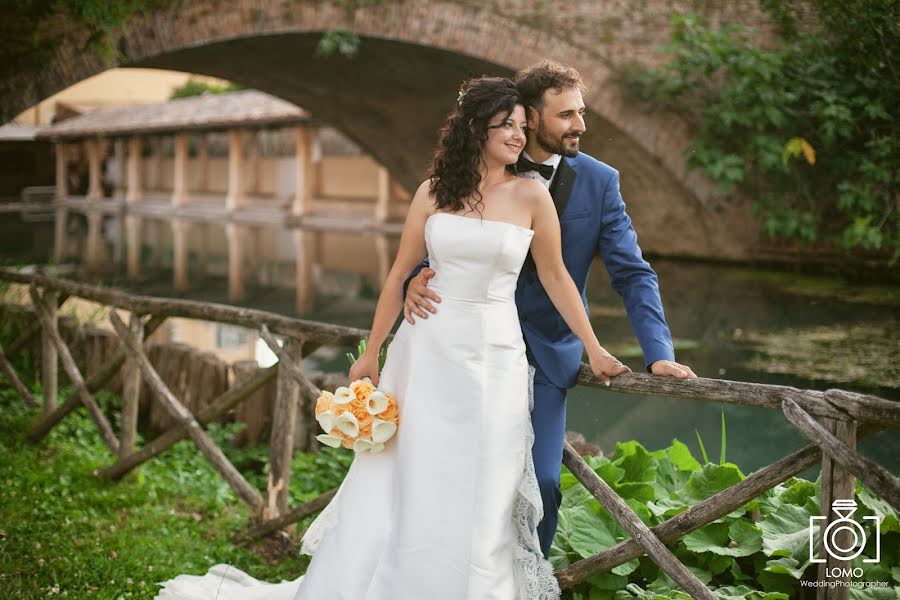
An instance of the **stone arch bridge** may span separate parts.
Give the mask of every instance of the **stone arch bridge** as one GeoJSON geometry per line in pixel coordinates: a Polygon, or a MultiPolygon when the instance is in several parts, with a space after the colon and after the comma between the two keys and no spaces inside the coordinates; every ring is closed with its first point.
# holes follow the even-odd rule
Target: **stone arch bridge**
{"type": "MultiPolygon", "coordinates": [[[[179,3],[136,18],[116,36],[122,66],[173,69],[220,77],[279,96],[309,110],[316,117],[343,131],[390,170],[393,176],[411,190],[422,179],[443,118],[455,100],[459,83],[468,76],[484,74],[511,75],[514,71],[545,57],[571,64],[581,72],[587,84],[588,131],[583,140],[583,150],[621,170],[622,191],[645,251],[666,255],[740,259],[752,256],[757,245],[756,227],[744,202],[721,198],[710,181],[685,167],[684,151],[692,136],[683,120],[628,101],[615,69],[631,59],[650,65],[662,59],[656,48],[668,41],[672,13],[702,10],[713,23],[743,23],[768,36],[773,26],[759,10],[757,1],[704,2],[697,0],[573,0],[560,4],[529,0],[496,0],[489,2],[422,0],[351,1],[347,0],[214,0],[179,3]],[[323,32],[338,29],[354,32],[362,40],[356,57],[313,57],[323,32]]],[[[101,59],[84,49],[87,32],[68,30],[49,63],[38,68],[14,70],[0,81],[0,117],[4,122],[45,97],[109,68],[101,59]]],[[[57,19],[48,26],[66,27],[57,19]]]]}

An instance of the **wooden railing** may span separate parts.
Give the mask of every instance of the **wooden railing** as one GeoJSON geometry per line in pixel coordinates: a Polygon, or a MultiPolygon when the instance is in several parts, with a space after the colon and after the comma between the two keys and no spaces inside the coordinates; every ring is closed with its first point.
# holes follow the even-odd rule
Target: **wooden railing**
{"type": "MultiPolygon", "coordinates": [[[[42,335],[42,388],[44,392],[43,418],[29,431],[29,440],[38,442],[71,411],[83,404],[117,461],[98,471],[98,475],[116,480],[188,436],[243,501],[253,508],[255,518],[241,534],[249,540],[284,528],[324,508],[335,494],[334,488],[295,508],[288,507],[288,491],[295,425],[317,427],[311,410],[320,390],[302,369],[300,359],[322,345],[354,346],[368,331],[292,318],[263,311],[211,303],[140,296],[32,273],[0,268],[0,279],[27,285],[39,323],[26,329],[6,350],[13,356],[35,335],[42,335]],[[278,358],[278,363],[228,390],[194,415],[171,393],[146,356],[143,342],[169,317],[183,317],[231,324],[256,329],[278,358]],[[273,378],[277,378],[277,396],[270,443],[269,477],[264,494],[254,488],[230,462],[205,431],[205,425],[221,417],[273,378]],[[112,309],[108,316],[121,342],[121,353],[103,369],[85,380],[58,331],[56,313],[67,297],[78,297],[131,313],[128,324],[112,309]],[[137,398],[142,379],[148,383],[160,403],[177,422],[173,427],[136,450],[137,398]],[[122,425],[117,437],[92,395],[124,368],[122,425]],[[56,405],[57,362],[61,363],[77,392],[63,404],[56,405]],[[308,418],[297,420],[298,410],[308,418]],[[280,346],[275,335],[285,337],[280,346]]],[[[608,389],[583,364],[578,383],[611,391],[752,406],[779,410],[812,444],[750,474],[747,478],[649,529],[622,499],[584,461],[570,445],[565,443],[563,463],[632,537],[556,572],[564,590],[646,553],[692,597],[712,600],[716,597],[672,553],[666,545],[722,517],[820,461],[822,465],[822,528],[832,521],[831,499],[852,497],[855,476],[900,512],[900,482],[884,468],[855,452],[857,442],[884,429],[900,427],[900,404],[878,397],[839,390],[818,391],[714,379],[675,380],[634,373],[617,376],[608,389]]],[[[0,370],[30,405],[36,403],[0,347],[0,370]]],[[[820,598],[848,598],[849,587],[820,588],[820,598]]],[[[850,566],[830,557],[820,565],[820,579],[824,579],[825,570],[850,566]]]]}

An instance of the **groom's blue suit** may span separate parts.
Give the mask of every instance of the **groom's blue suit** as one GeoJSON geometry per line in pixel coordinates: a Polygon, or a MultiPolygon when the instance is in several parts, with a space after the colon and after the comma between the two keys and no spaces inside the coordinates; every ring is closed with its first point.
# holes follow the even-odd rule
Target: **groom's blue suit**
{"type": "MultiPolygon", "coordinates": [[[[608,270],[613,288],[621,295],[634,332],[641,346],[647,367],[657,360],[675,360],[672,339],[665,321],[656,274],[642,256],[636,236],[619,190],[619,175],[615,169],[583,153],[571,158],[562,157],[549,189],[560,219],[563,260],[587,306],[585,291],[589,269],[595,256],[600,256],[608,270]]],[[[533,425],[535,433],[533,456],[544,507],[544,517],[538,529],[542,551],[547,557],[556,530],[561,496],[559,480],[566,421],[565,400],[566,390],[575,385],[584,349],[582,344],[565,323],[539,281],[530,256],[520,274],[516,292],[516,301],[530,364],[535,366],[533,425]]]]}
{"type": "MultiPolygon", "coordinates": [[[[573,158],[562,157],[550,189],[560,220],[563,259],[587,307],[585,289],[589,270],[595,256],[600,256],[606,266],[613,288],[622,296],[630,322],[643,351],[646,367],[659,360],[675,360],[672,339],[665,321],[656,274],[643,258],[619,189],[619,175],[616,170],[586,154],[580,153],[573,158]]],[[[566,390],[575,385],[583,354],[583,345],[571,331],[555,308],[537,277],[532,261],[528,260],[520,276],[516,292],[516,300],[530,363],[536,367],[532,419],[535,435],[533,454],[536,473],[544,505],[544,517],[538,529],[542,551],[547,557],[556,530],[561,496],[559,480],[566,421],[565,402],[566,390]]]]}

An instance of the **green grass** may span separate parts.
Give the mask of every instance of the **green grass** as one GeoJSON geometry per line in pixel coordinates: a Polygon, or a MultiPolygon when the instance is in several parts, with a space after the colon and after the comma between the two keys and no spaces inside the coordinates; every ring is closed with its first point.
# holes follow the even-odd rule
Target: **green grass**
{"type": "MultiPolygon", "coordinates": [[[[11,389],[0,386],[0,600],[58,597],[77,598],[154,598],[159,583],[180,573],[204,573],[211,565],[225,561],[269,582],[297,578],[305,569],[309,560],[298,553],[298,540],[268,540],[245,547],[232,542],[232,534],[246,525],[250,513],[192,444],[183,441],[120,482],[110,482],[93,475],[95,469],[110,464],[113,459],[83,410],[71,415],[37,446],[25,442],[25,433],[37,413],[30,411],[11,389]]],[[[341,482],[352,457],[350,452],[328,451],[316,455],[300,454],[295,457],[291,488],[292,504],[309,499],[341,482]]],[[[212,429],[213,437],[253,484],[262,487],[267,474],[258,466],[264,463],[266,448],[236,449],[228,443],[235,428],[219,427],[212,429]]],[[[99,394],[103,404],[117,403],[114,396],[99,394]]],[[[62,402],[68,390],[61,390],[62,402]]]]}

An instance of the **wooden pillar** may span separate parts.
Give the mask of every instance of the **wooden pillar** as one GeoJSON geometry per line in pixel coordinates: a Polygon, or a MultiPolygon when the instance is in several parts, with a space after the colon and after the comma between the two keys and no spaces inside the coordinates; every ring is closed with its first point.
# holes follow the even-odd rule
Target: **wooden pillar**
{"type": "Polygon", "coordinates": [[[183,206],[188,200],[187,180],[188,160],[188,140],[186,132],[177,132],[174,139],[173,189],[171,199],[171,203],[173,207],[183,206]]]}
{"type": "Polygon", "coordinates": [[[384,166],[378,166],[378,174],[377,195],[374,213],[374,220],[378,223],[382,223],[387,220],[391,193],[391,180],[389,172],[384,166]]]}
{"type": "Polygon", "coordinates": [[[119,199],[125,197],[127,172],[127,161],[126,157],[125,140],[121,138],[116,138],[114,142],[114,151],[116,170],[116,174],[114,192],[114,196],[119,199]]]}
{"type": "MultiPolygon", "coordinates": [[[[62,203],[66,202],[68,196],[67,171],[68,147],[64,142],[60,142],[55,145],[56,156],[55,191],[56,201],[62,203]]],[[[64,206],[57,206],[55,212],[53,262],[60,265],[65,259],[65,255],[68,213],[68,209],[64,206]]]]}
{"type": "Polygon", "coordinates": [[[140,275],[141,241],[143,218],[136,215],[125,215],[125,222],[126,253],[127,275],[129,280],[134,281],[138,280],[140,275]]]}
{"type": "Polygon", "coordinates": [[[199,174],[198,187],[198,192],[205,193],[209,191],[209,157],[207,139],[206,133],[200,133],[198,137],[198,145],[196,161],[196,168],[199,174]]]}
{"type": "Polygon", "coordinates": [[[245,295],[243,268],[245,237],[244,227],[233,223],[227,223],[225,227],[228,244],[228,280],[229,300],[233,302],[238,302],[243,300],[245,295]]]}
{"type": "MultiPolygon", "coordinates": [[[[46,416],[53,412],[57,404],[58,380],[58,352],[53,340],[51,333],[42,326],[41,335],[41,380],[43,395],[43,415],[46,416]]],[[[48,291],[44,293],[41,301],[46,312],[53,323],[57,323],[58,292],[48,291]]]]}
{"type": "Polygon", "coordinates": [[[247,187],[251,195],[259,195],[261,187],[260,184],[260,165],[259,132],[251,129],[248,134],[247,174],[248,178],[247,187]]]}
{"type": "Polygon", "coordinates": [[[85,148],[88,160],[89,170],[89,185],[87,197],[91,200],[98,200],[103,198],[102,174],[103,158],[106,148],[106,140],[99,138],[85,140],[85,148]]]}
{"type": "MultiPolygon", "coordinates": [[[[288,368],[283,368],[279,365],[277,380],[277,394],[273,413],[270,444],[270,464],[267,488],[266,505],[263,512],[263,519],[273,518],[286,512],[288,505],[288,490],[291,472],[291,462],[294,444],[294,433],[296,425],[299,397],[299,385],[288,368]]],[[[301,357],[301,342],[289,337],[285,339],[283,357],[289,357],[293,364],[297,365],[301,357]]]]}
{"type": "Polygon", "coordinates": [[[99,267],[105,259],[104,254],[104,248],[102,236],[103,213],[98,211],[91,211],[87,215],[88,228],[85,253],[85,260],[89,268],[95,269],[99,267]]]}
{"type": "Polygon", "coordinates": [[[238,129],[233,129],[228,131],[229,141],[229,167],[228,190],[226,200],[226,210],[231,211],[244,207],[245,202],[245,181],[243,147],[243,131],[238,129]]]}
{"type": "Polygon", "coordinates": [[[143,198],[143,176],[142,168],[143,164],[142,153],[142,142],[141,138],[137,136],[133,136],[128,141],[127,172],[127,184],[126,203],[140,202],[143,198]]]}
{"type": "Polygon", "coordinates": [[[375,284],[376,289],[381,290],[390,270],[392,263],[389,250],[389,242],[386,234],[382,233],[378,233],[375,237],[375,246],[377,262],[377,274],[378,280],[375,284]]]}
{"type": "Polygon", "coordinates": [[[173,239],[173,285],[176,290],[183,291],[188,289],[188,236],[190,228],[190,223],[180,220],[172,220],[171,223],[173,239]]]}
{"type": "Polygon", "coordinates": [[[296,312],[300,315],[308,314],[312,310],[313,298],[314,243],[310,236],[315,234],[295,227],[293,232],[295,251],[296,277],[295,289],[296,301],[296,312]]]}
{"type": "MultiPolygon", "coordinates": [[[[122,398],[123,404],[119,451],[119,458],[124,458],[134,452],[137,428],[139,403],[142,384],[140,367],[135,359],[130,356],[126,359],[123,374],[123,385],[122,398]]],[[[132,314],[129,323],[129,332],[134,338],[136,345],[142,346],[144,338],[144,328],[140,315],[132,314]]]]}
{"type": "Polygon", "coordinates": [[[312,164],[313,156],[313,139],[314,133],[308,126],[300,125],[295,130],[295,174],[296,188],[294,200],[292,204],[292,214],[296,216],[307,214],[310,210],[313,194],[315,190],[314,171],[312,164]]]}
{"type": "Polygon", "coordinates": [[[162,141],[160,137],[155,136],[150,138],[152,153],[151,162],[153,175],[151,180],[152,184],[152,189],[159,190],[163,188],[162,168],[163,156],[162,141]]]}
{"type": "MultiPolygon", "coordinates": [[[[833,588],[821,587],[817,589],[817,600],[849,600],[850,594],[849,582],[852,577],[828,577],[826,573],[849,571],[852,561],[839,560],[826,551],[825,529],[833,522],[843,517],[832,509],[834,500],[855,501],[855,480],[852,474],[831,458],[828,453],[823,452],[821,467],[821,498],[820,507],[825,519],[819,521],[821,538],[818,558],[826,561],[819,563],[818,577],[819,581],[843,581],[847,586],[839,585],[833,588]]],[[[833,419],[825,417],[823,421],[824,427],[849,447],[855,450],[857,443],[857,422],[833,419]]],[[[830,539],[832,547],[845,548],[853,548],[853,541],[848,528],[840,528],[830,539]]]]}

